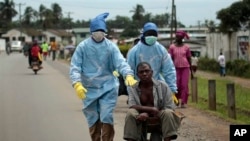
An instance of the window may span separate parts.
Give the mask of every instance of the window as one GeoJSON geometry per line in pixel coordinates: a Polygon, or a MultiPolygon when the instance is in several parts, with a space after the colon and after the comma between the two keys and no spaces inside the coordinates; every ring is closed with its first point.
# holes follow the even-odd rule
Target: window
{"type": "Polygon", "coordinates": [[[80,37],[83,38],[87,37],[86,36],[86,33],[80,33],[80,37]]]}

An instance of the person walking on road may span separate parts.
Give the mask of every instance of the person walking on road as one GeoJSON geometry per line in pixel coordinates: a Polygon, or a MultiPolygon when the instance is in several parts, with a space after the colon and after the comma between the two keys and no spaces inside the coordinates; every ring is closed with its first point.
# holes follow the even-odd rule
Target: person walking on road
{"type": "Polygon", "coordinates": [[[170,45],[169,50],[169,52],[171,56],[174,63],[176,69],[177,81],[178,92],[177,97],[179,100],[179,101],[181,108],[185,108],[187,106],[189,91],[188,85],[190,73],[191,71],[191,80],[193,77],[193,73],[191,67],[191,53],[190,49],[188,45],[183,43],[183,39],[186,38],[188,39],[189,37],[186,32],[179,30],[176,33],[176,38],[174,43],[170,45]]]}
{"type": "Polygon", "coordinates": [[[193,73],[196,73],[198,65],[198,58],[195,53],[194,53],[192,57],[191,58],[191,65],[193,73]]]}
{"type": "Polygon", "coordinates": [[[158,33],[158,29],[155,23],[149,22],[148,22],[144,24],[143,31],[140,41],[133,47],[130,49],[127,55],[127,60],[132,69],[135,71],[137,66],[140,62],[147,62],[151,65],[153,72],[153,78],[157,80],[162,80],[166,82],[170,88],[173,93],[173,97],[175,98],[175,94],[177,93],[176,78],[176,72],[175,67],[171,58],[165,47],[157,41],[158,33]]]}
{"type": "Polygon", "coordinates": [[[221,52],[219,56],[218,57],[218,61],[220,68],[220,76],[224,76],[225,78],[226,73],[225,68],[226,70],[226,62],[225,57],[222,52],[221,52]]]}
{"type": "Polygon", "coordinates": [[[88,38],[79,43],[72,57],[69,74],[74,88],[78,96],[83,102],[83,108],[82,110],[87,120],[89,128],[89,131],[92,141],[113,141],[114,135],[115,134],[114,130],[113,113],[116,106],[118,95],[118,87],[119,83],[117,78],[113,75],[113,71],[116,70],[124,77],[126,86],[132,86],[137,82],[134,78],[134,73],[124,58],[116,44],[109,40],[105,36],[107,31],[105,19],[108,17],[109,13],[104,13],[99,15],[90,21],[90,27],[91,37],[88,38]]]}
{"type": "Polygon", "coordinates": [[[43,55],[43,58],[45,61],[48,55],[49,46],[45,40],[41,46],[43,55]]]}
{"type": "Polygon", "coordinates": [[[50,44],[50,48],[52,52],[52,60],[54,61],[56,58],[56,54],[57,48],[58,50],[57,43],[54,41],[53,40],[50,44]]]}
{"type": "Polygon", "coordinates": [[[6,54],[9,55],[10,55],[11,51],[11,45],[10,44],[12,43],[8,42],[7,41],[5,48],[6,54]]]}

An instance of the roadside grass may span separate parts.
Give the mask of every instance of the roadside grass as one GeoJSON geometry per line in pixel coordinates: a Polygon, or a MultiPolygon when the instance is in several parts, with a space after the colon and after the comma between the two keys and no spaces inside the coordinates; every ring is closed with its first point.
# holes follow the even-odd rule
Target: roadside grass
{"type": "MultiPolygon", "coordinates": [[[[234,83],[230,81],[225,79],[219,79],[215,78],[216,88],[216,111],[209,110],[208,104],[208,81],[209,79],[198,77],[197,78],[197,87],[198,91],[197,92],[198,98],[198,102],[196,103],[189,102],[190,105],[199,109],[201,109],[218,116],[229,121],[234,123],[245,124],[250,124],[250,90],[249,88],[245,88],[235,83],[234,82],[235,88],[235,94],[236,114],[236,120],[229,118],[228,114],[227,103],[227,84],[230,83],[234,83]]],[[[192,99],[191,93],[190,91],[189,101],[193,100],[192,99]]],[[[190,85],[189,83],[190,87],[191,89],[191,83],[190,85]]]]}

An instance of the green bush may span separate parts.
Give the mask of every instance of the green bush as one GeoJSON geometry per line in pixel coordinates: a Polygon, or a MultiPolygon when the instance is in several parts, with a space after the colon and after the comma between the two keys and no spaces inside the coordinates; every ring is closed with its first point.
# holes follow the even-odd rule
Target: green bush
{"type": "MultiPolygon", "coordinates": [[[[246,78],[250,78],[250,63],[244,60],[235,60],[230,62],[230,61],[226,63],[226,74],[229,75],[237,76],[246,78]]],[[[206,71],[214,72],[218,72],[219,70],[219,66],[218,62],[214,59],[210,59],[206,57],[201,57],[200,59],[199,57],[198,69],[206,71]]]]}
{"type": "Polygon", "coordinates": [[[214,59],[210,59],[206,57],[200,57],[199,60],[198,65],[198,69],[203,70],[214,72],[218,72],[219,71],[219,67],[218,62],[214,59]]]}
{"type": "Polygon", "coordinates": [[[250,64],[247,62],[243,60],[236,60],[232,62],[232,67],[231,65],[230,72],[231,70],[233,74],[237,76],[244,77],[244,76],[248,70],[249,73],[250,68],[250,64]]]}

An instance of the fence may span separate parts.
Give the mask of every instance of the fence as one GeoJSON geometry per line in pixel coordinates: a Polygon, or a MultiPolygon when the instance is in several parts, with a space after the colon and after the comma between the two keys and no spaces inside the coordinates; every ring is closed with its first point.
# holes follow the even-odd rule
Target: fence
{"type": "MultiPolygon", "coordinates": [[[[235,119],[236,119],[236,114],[235,97],[235,88],[234,83],[228,83],[227,86],[227,103],[228,117],[235,119]]],[[[208,80],[208,109],[211,110],[216,111],[216,81],[214,80],[208,80]]],[[[191,78],[191,88],[192,98],[192,102],[197,103],[198,101],[198,96],[197,92],[198,92],[197,82],[197,78],[195,76],[192,80],[191,78]]]]}

